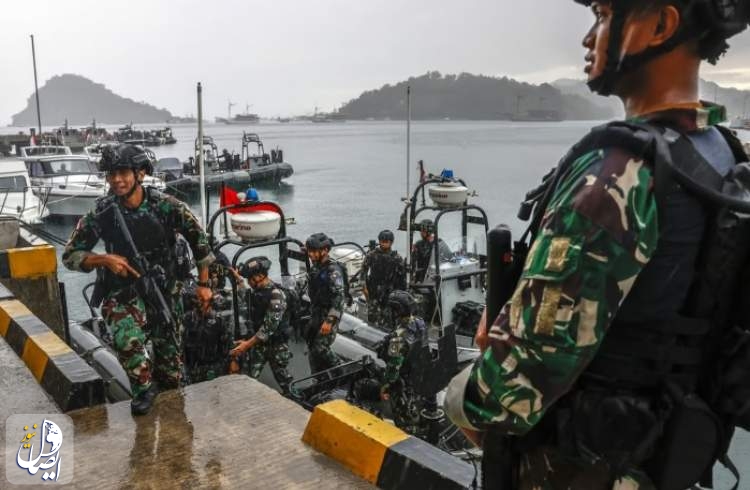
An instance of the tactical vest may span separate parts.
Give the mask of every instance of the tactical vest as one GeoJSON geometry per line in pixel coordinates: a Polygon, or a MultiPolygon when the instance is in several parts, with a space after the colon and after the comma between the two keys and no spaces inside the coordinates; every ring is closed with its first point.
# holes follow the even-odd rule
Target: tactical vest
{"type": "Polygon", "coordinates": [[[385,300],[382,296],[387,296],[394,287],[394,283],[401,260],[396,251],[383,252],[380,248],[375,251],[371,252],[368,257],[369,272],[365,280],[368,290],[376,299],[385,300]]]}
{"type": "MultiPolygon", "coordinates": [[[[283,288],[272,282],[270,287],[265,287],[261,289],[255,290],[249,293],[250,317],[251,324],[255,332],[259,330],[263,324],[268,309],[273,296],[274,290],[278,290],[285,294],[283,288]]],[[[288,340],[290,326],[289,321],[289,311],[288,307],[284,314],[276,332],[271,337],[272,340],[288,340]]]]}
{"type": "Polygon", "coordinates": [[[333,298],[331,295],[330,280],[330,276],[333,271],[338,271],[344,282],[344,291],[346,296],[348,289],[347,278],[344,267],[332,260],[330,260],[311,277],[308,288],[309,295],[312,309],[320,311],[330,309],[333,304],[333,298]]]}
{"type": "MultiPolygon", "coordinates": [[[[127,258],[131,258],[131,251],[118,229],[110,206],[118,205],[138,251],[145,256],[151,266],[161,266],[165,272],[166,280],[174,279],[174,247],[176,239],[175,234],[172,230],[168,230],[157,207],[162,198],[160,193],[154,189],[144,186],[144,196],[147,206],[147,212],[140,209],[131,210],[119,204],[116,196],[109,195],[97,201],[95,218],[101,233],[100,237],[104,242],[107,253],[117,254],[127,258]]],[[[105,286],[108,291],[124,289],[133,285],[133,278],[117,276],[106,269],[104,273],[105,286]]]]}
{"type": "MultiPolygon", "coordinates": [[[[671,130],[643,124],[613,123],[595,129],[565,157],[540,197],[530,230],[533,237],[541,222],[541,215],[569,165],[592,149],[622,148],[652,163],[661,236],[655,254],[639,277],[613,321],[595,357],[569,393],[553,406],[539,425],[515,443],[520,451],[553,438],[556,445],[580,457],[597,455],[608,461],[614,478],[629,466],[643,467],[660,490],[681,490],[699,482],[709,484],[713,464],[718,458],[737,476],[736,469],[726,455],[734,426],[750,427],[750,392],[745,381],[750,375],[749,287],[742,288],[750,276],[748,261],[750,254],[750,169],[740,143],[728,130],[718,127],[738,164],[725,179],[714,170],[686,136],[671,130]],[[679,220],[673,201],[687,196],[699,203],[702,236],[693,254],[687,253],[687,264],[692,269],[684,281],[662,296],[667,308],[650,308],[648,300],[665,282],[665,274],[648,272],[686,263],[679,245],[679,233],[670,230],[668,220],[679,220]]],[[[491,439],[489,451],[499,455],[506,443],[491,439]]]]}
{"type": "Polygon", "coordinates": [[[204,317],[196,311],[192,310],[185,315],[184,327],[184,353],[185,363],[188,368],[209,365],[227,358],[227,345],[231,345],[230,332],[222,318],[213,311],[204,317]]]}
{"type": "MultiPolygon", "coordinates": [[[[404,340],[409,346],[408,352],[411,352],[413,346],[417,343],[427,342],[427,332],[425,323],[421,318],[415,317],[404,327],[406,331],[405,330],[404,340]]],[[[407,361],[402,366],[400,372],[403,378],[407,378],[411,370],[411,365],[408,361],[409,357],[407,353],[407,361]]]]}

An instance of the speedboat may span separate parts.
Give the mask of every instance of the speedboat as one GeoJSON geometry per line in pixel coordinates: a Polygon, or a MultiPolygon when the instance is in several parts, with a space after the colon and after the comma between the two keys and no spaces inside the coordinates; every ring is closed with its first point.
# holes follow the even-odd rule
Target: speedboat
{"type": "MultiPolygon", "coordinates": [[[[415,189],[408,210],[410,235],[418,231],[417,222],[431,213],[435,226],[435,244],[444,237],[452,251],[448,257],[436,248],[425,276],[417,283],[411,282],[410,291],[417,300],[419,314],[428,324],[428,342],[416,350],[410,377],[426,400],[434,400],[434,405],[425,406],[425,416],[434,421],[437,433],[431,436],[431,442],[448,451],[465,455],[468,444],[455,426],[448,421],[440,408],[444,388],[460,369],[477,358],[479,351],[473,339],[484,305],[484,288],[487,262],[486,245],[488,226],[486,214],[480,207],[468,203],[469,193],[463,182],[446,173],[439,178],[428,179],[415,189]],[[419,207],[415,204],[422,189],[428,190],[432,202],[419,207]]],[[[389,332],[385,327],[367,323],[367,305],[362,295],[359,273],[366,249],[355,242],[340,241],[334,245],[329,256],[345,267],[351,300],[343,314],[332,349],[344,364],[318,373],[311,373],[305,361],[307,347],[301,336],[292,336],[289,346],[294,356],[289,368],[294,380],[290,396],[308,409],[319,403],[338,398],[356,399],[357,404],[377,414],[389,411],[378,399],[363,399],[367,396],[356,387],[381,377],[383,366],[378,353],[389,332]]],[[[309,318],[309,298],[307,294],[307,276],[311,267],[301,241],[286,235],[286,218],[277,203],[258,201],[243,201],[240,196],[240,202],[223,206],[214,213],[208,223],[209,240],[216,255],[225,254],[233,268],[252,255],[265,255],[276,261],[274,279],[287,290],[295,291],[302,304],[295,327],[299,332],[309,318]],[[219,235],[214,233],[217,221],[224,224],[219,235]]],[[[232,329],[236,338],[247,335],[248,312],[236,285],[232,280],[232,329]]],[[[410,236],[406,239],[410,248],[412,240],[410,236]]]]}
{"type": "Polygon", "coordinates": [[[22,156],[35,194],[49,210],[50,216],[66,216],[77,217],[85,214],[94,207],[95,200],[107,194],[106,180],[88,156],[81,155],[63,154],[31,156],[27,148],[21,148],[22,156]]]}
{"type": "Polygon", "coordinates": [[[203,153],[206,184],[218,184],[225,183],[243,187],[262,184],[266,183],[276,185],[282,180],[291,176],[294,171],[292,165],[284,161],[283,149],[277,148],[272,149],[267,153],[262,142],[257,134],[243,132],[240,154],[220,153],[212,137],[204,135],[202,146],[196,138],[195,145],[195,155],[182,165],[183,169],[181,173],[175,163],[171,161],[160,162],[158,168],[165,169],[169,166],[170,179],[168,185],[172,188],[184,190],[196,189],[199,185],[199,178],[197,164],[198,156],[203,153]]]}
{"type": "Polygon", "coordinates": [[[13,216],[28,224],[37,224],[45,217],[49,215],[49,211],[34,193],[31,184],[27,170],[23,160],[13,159],[0,159],[0,216],[13,216]]]}

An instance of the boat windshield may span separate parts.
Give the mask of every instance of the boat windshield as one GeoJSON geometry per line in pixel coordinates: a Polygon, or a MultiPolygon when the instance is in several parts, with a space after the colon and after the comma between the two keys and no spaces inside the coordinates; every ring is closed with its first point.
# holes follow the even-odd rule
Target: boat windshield
{"type": "Polygon", "coordinates": [[[66,174],[83,174],[98,173],[98,170],[94,164],[88,160],[55,160],[53,161],[46,162],[49,166],[50,173],[63,175],[66,174]]]}
{"type": "Polygon", "coordinates": [[[53,176],[58,176],[76,174],[98,174],[98,169],[94,163],[87,159],[55,159],[55,160],[31,162],[29,166],[30,177],[53,176]]]}
{"type": "Polygon", "coordinates": [[[13,176],[0,176],[0,193],[9,192],[25,192],[27,185],[26,181],[25,176],[21,175],[15,175],[13,176]]]}
{"type": "MultiPolygon", "coordinates": [[[[466,227],[466,236],[462,236],[461,229],[461,217],[459,213],[447,214],[442,217],[439,223],[438,238],[439,256],[441,263],[459,260],[467,258],[472,258],[477,259],[481,256],[486,255],[486,237],[483,226],[473,224],[466,227]]],[[[434,266],[434,249],[430,256],[430,266],[434,266]]]]}
{"type": "Polygon", "coordinates": [[[163,158],[159,159],[157,166],[156,165],[157,170],[163,170],[161,171],[169,170],[182,169],[182,164],[178,158],[170,157],[166,157],[168,158],[163,158]]]}

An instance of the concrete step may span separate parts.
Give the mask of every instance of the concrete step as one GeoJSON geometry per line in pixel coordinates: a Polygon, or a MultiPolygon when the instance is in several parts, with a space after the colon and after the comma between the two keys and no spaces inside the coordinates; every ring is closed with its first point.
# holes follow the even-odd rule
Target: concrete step
{"type": "Polygon", "coordinates": [[[134,418],[130,413],[130,401],[67,412],[75,423],[75,469],[73,481],[74,488],[152,488],[156,489],[179,488],[313,488],[374,488],[370,484],[350,473],[347,469],[304,444],[301,440],[310,413],[263,384],[242,375],[232,375],[160,394],[150,414],[134,418]]]}

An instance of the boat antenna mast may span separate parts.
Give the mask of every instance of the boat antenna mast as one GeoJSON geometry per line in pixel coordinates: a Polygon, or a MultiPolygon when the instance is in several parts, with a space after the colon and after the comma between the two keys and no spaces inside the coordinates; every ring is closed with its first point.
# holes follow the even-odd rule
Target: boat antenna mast
{"type": "Polygon", "coordinates": [[[410,248],[411,240],[411,209],[410,186],[410,135],[411,113],[411,106],[410,102],[411,92],[410,85],[407,85],[406,94],[407,115],[406,134],[406,196],[404,200],[406,204],[406,230],[407,234],[405,260],[406,270],[406,289],[409,290],[410,276],[410,265],[411,252],[410,248]]]}
{"type": "MultiPolygon", "coordinates": [[[[203,151],[203,125],[202,102],[202,89],[201,82],[197,82],[197,100],[198,122],[198,146],[199,150],[197,156],[197,163],[199,171],[199,189],[201,200],[201,217],[203,226],[207,227],[207,208],[205,182],[205,175],[203,151]]],[[[211,232],[206,229],[207,234],[211,232]]],[[[231,101],[230,103],[230,111],[231,109],[231,101]]]]}
{"type": "Polygon", "coordinates": [[[35,51],[34,34],[30,35],[31,40],[32,54],[34,76],[35,90],[36,107],[38,127],[38,132],[40,139],[42,134],[42,128],[40,112],[39,96],[38,83],[36,61],[35,55],[35,51]]]}
{"type": "Polygon", "coordinates": [[[232,107],[237,105],[229,100],[228,101],[227,109],[228,107],[227,117],[227,121],[231,120],[231,111],[232,107]]]}

